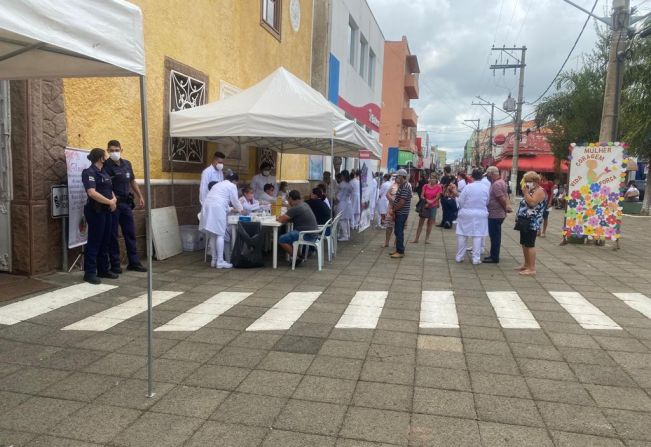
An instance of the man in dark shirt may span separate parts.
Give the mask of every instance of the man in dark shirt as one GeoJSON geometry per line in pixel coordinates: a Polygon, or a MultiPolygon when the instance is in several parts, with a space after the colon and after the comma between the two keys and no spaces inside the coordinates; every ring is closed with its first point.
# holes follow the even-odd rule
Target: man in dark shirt
{"type": "Polygon", "coordinates": [[[312,191],[311,197],[309,200],[305,201],[311,209],[315,216],[318,225],[324,225],[327,221],[331,219],[332,215],[332,211],[325,202],[325,196],[321,188],[316,187],[312,191]]]}
{"type": "Polygon", "coordinates": [[[396,251],[390,254],[391,258],[403,258],[405,249],[404,244],[404,229],[409,215],[412,196],[412,190],[411,186],[407,180],[408,174],[404,169],[399,169],[396,174],[396,182],[399,186],[392,205],[395,217],[394,228],[394,232],[396,239],[396,251]]]}
{"type": "Polygon", "coordinates": [[[451,174],[451,167],[447,164],[444,168],[444,174],[440,180],[440,184],[441,184],[444,190],[450,183],[455,183],[456,181],[455,177],[451,174]]]}
{"type": "MultiPolygon", "coordinates": [[[[318,226],[316,218],[309,205],[302,200],[300,192],[296,190],[291,190],[288,195],[288,202],[290,206],[286,213],[278,217],[277,221],[282,223],[293,222],[293,230],[280,236],[278,240],[280,247],[292,257],[293,251],[293,243],[298,241],[300,231],[307,231],[316,230],[318,226]]],[[[303,261],[302,257],[298,255],[297,261],[303,261]]]]}

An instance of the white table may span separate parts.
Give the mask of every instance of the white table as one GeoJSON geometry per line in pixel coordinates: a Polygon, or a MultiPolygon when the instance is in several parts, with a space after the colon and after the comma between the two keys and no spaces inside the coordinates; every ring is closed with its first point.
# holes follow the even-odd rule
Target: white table
{"type": "MultiPolygon", "coordinates": [[[[277,221],[275,216],[259,216],[253,215],[251,221],[260,223],[262,227],[272,228],[273,234],[273,245],[272,249],[273,257],[273,268],[277,270],[278,242],[278,231],[284,224],[277,221]]],[[[234,249],[235,240],[237,232],[237,227],[240,215],[229,215],[228,219],[228,223],[231,228],[231,250],[234,249]]]]}

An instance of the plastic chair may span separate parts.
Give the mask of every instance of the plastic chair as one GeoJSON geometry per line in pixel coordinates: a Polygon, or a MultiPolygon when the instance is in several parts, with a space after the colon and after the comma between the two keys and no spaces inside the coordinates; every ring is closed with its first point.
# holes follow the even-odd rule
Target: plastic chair
{"type": "Polygon", "coordinates": [[[337,237],[339,222],[341,219],[342,213],[340,213],[335,216],[330,225],[330,234],[324,234],[328,244],[328,259],[330,263],[333,257],[336,257],[337,243],[337,237]]]}
{"type": "Polygon", "coordinates": [[[323,266],[323,243],[326,231],[330,225],[331,221],[330,219],[322,228],[315,230],[303,231],[299,232],[299,239],[293,243],[292,270],[295,270],[295,268],[298,252],[301,247],[307,248],[314,247],[317,252],[318,264],[318,270],[321,271],[323,266]],[[304,237],[310,235],[314,235],[316,236],[314,240],[307,239],[304,237]]]}

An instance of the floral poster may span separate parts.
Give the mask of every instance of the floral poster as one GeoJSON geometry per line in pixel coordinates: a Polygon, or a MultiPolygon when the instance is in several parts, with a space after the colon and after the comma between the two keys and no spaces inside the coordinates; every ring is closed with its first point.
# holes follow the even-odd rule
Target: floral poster
{"type": "Polygon", "coordinates": [[[622,195],[626,173],[626,163],[623,146],[619,143],[609,144],[591,144],[587,146],[572,146],[570,158],[569,186],[563,231],[565,237],[585,238],[603,240],[617,240],[621,235],[622,195]]]}

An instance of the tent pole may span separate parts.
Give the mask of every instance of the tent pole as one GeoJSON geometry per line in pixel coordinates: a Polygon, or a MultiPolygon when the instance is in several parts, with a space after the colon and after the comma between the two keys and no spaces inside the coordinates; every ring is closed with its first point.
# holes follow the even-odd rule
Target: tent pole
{"type": "Polygon", "coordinates": [[[143,158],[144,168],[144,177],[146,196],[146,241],[147,263],[147,364],[148,382],[147,397],[154,397],[153,384],[153,367],[152,344],[153,326],[152,303],[153,286],[152,279],[153,274],[152,269],[152,242],[151,219],[152,200],[150,172],[148,133],[147,108],[146,79],[144,75],[139,76],[140,82],[141,117],[142,129],[143,158]]]}
{"type": "MultiPolygon", "coordinates": [[[[331,135],[330,147],[331,145],[331,166],[330,173],[331,189],[331,196],[330,201],[331,207],[331,219],[334,219],[335,215],[334,206],[335,206],[335,202],[334,183],[331,182],[336,182],[334,170],[334,139],[331,135]]],[[[334,236],[337,237],[337,235],[334,236]]]]}

